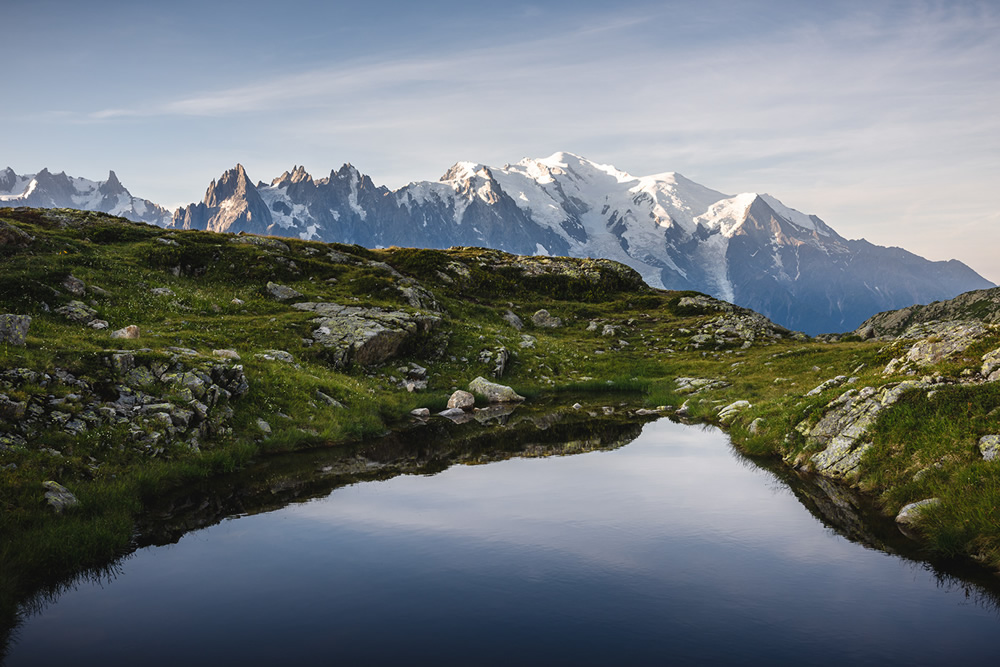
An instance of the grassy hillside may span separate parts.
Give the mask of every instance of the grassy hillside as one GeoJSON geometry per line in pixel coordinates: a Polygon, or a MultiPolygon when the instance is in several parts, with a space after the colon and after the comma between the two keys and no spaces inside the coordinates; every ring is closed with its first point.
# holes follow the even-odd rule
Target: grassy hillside
{"type": "Polygon", "coordinates": [[[954,327],[888,340],[817,341],[783,330],[754,313],[700,295],[649,289],[629,268],[604,260],[522,257],[477,248],[379,250],[285,239],[169,231],[95,213],[20,209],[0,212],[0,313],[31,317],[24,344],[13,336],[0,344],[0,596],[15,600],[44,580],[107,562],[130,547],[135,523],[148,500],[183,482],[233,470],[269,452],[341,445],[374,438],[416,419],[408,413],[417,408],[444,409],[451,393],[481,375],[529,397],[627,392],[629,408],[724,425],[736,444],[752,455],[778,456],[805,473],[822,465],[815,456],[853,425],[859,435],[847,463],[822,470],[869,492],[891,516],[908,503],[933,497],[941,501],[923,510],[913,533],[939,554],[973,556],[993,568],[1000,567],[1000,462],[983,458],[981,438],[1000,432],[1000,382],[987,382],[983,357],[1000,346],[1000,335],[991,324],[979,324],[963,339],[954,327]],[[47,480],[65,487],[79,503],[58,513],[45,498],[47,480]],[[909,353],[918,343],[941,352],[940,356],[909,353]],[[126,328],[138,337],[112,337],[126,328]]]}

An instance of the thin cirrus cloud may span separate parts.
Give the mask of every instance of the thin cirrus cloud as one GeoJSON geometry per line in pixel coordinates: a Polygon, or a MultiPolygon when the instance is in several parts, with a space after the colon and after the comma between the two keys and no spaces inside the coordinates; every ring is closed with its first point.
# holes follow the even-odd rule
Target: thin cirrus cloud
{"type": "Polygon", "coordinates": [[[566,149],[638,174],[676,170],[722,192],[769,191],[796,208],[820,215],[846,236],[905,246],[939,260],[943,251],[972,263],[981,273],[992,268],[979,241],[1000,239],[990,227],[1000,144],[1000,13],[988,4],[905,3],[882,10],[836,2],[853,10],[776,24],[713,21],[661,11],[614,18],[599,14],[527,40],[508,33],[474,47],[449,41],[439,48],[408,51],[405,44],[385,57],[373,51],[279,74],[246,75],[239,83],[211,90],[194,90],[132,106],[116,104],[85,115],[95,125],[157,118],[187,128],[224,117],[255,140],[255,163],[261,172],[307,161],[326,169],[337,159],[351,160],[392,188],[440,172],[459,159],[498,164],[566,149]],[[963,230],[970,219],[977,221],[977,248],[966,239],[940,239],[941,224],[963,230]]]}

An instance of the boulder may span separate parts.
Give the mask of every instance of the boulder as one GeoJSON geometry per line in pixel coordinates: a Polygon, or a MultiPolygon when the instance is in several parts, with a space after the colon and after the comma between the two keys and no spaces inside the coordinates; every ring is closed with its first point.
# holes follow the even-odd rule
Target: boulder
{"type": "Polygon", "coordinates": [[[537,327],[548,328],[557,328],[562,326],[562,321],[560,318],[552,316],[546,309],[540,309],[533,314],[532,319],[533,324],[537,327]]]}
{"type": "Polygon", "coordinates": [[[979,441],[978,446],[984,460],[991,461],[1000,457],[1000,435],[994,434],[982,436],[979,441]]]}
{"type": "Polygon", "coordinates": [[[134,325],[129,325],[121,329],[112,332],[110,337],[117,339],[138,339],[140,336],[140,331],[138,326],[134,325]]]}
{"type": "Polygon", "coordinates": [[[981,374],[989,380],[994,381],[1000,379],[1000,354],[1000,348],[984,354],[982,358],[983,364],[981,370],[981,374]]]}
{"type": "Polygon", "coordinates": [[[236,351],[229,349],[216,349],[212,352],[215,357],[224,359],[239,360],[241,359],[239,355],[236,351]]]}
{"type": "Polygon", "coordinates": [[[97,318],[97,311],[78,300],[74,300],[69,303],[56,309],[56,312],[77,323],[86,324],[97,318]]]}
{"type": "Polygon", "coordinates": [[[86,292],[86,286],[84,282],[72,275],[68,275],[62,283],[63,288],[75,296],[83,296],[86,292]]]}
{"type": "Polygon", "coordinates": [[[475,398],[473,394],[462,390],[456,390],[451,396],[448,401],[447,406],[448,409],[457,408],[464,410],[470,410],[474,408],[475,404],[475,398]]]}
{"type": "Polygon", "coordinates": [[[927,508],[940,505],[942,501],[938,498],[930,498],[908,504],[902,507],[895,520],[898,523],[907,526],[911,526],[919,522],[922,514],[927,508]]]}
{"type": "Polygon", "coordinates": [[[26,337],[31,321],[31,317],[26,315],[6,314],[0,314],[0,343],[6,343],[12,345],[23,346],[26,342],[26,337]]]}
{"type": "Polygon", "coordinates": [[[272,431],[271,427],[268,422],[259,418],[256,420],[256,424],[261,433],[265,435],[271,435],[272,431]]]}
{"type": "Polygon", "coordinates": [[[519,395],[510,387],[491,382],[482,377],[476,377],[469,385],[469,391],[484,398],[491,403],[497,403],[516,402],[525,401],[524,397],[519,395]]]}
{"type": "Polygon", "coordinates": [[[430,415],[430,410],[427,408],[417,408],[410,411],[410,414],[415,417],[422,419],[427,419],[430,415]]]}
{"type": "Polygon", "coordinates": [[[78,499],[65,487],[54,481],[44,481],[43,486],[46,490],[43,497],[56,513],[60,513],[79,504],[78,499]]]}
{"type": "Polygon", "coordinates": [[[524,328],[523,321],[512,311],[508,309],[503,316],[503,319],[507,322],[514,328],[519,331],[524,328]]]}
{"type": "Polygon", "coordinates": [[[269,296],[279,301],[284,301],[303,297],[303,294],[292,288],[269,281],[266,286],[266,290],[269,296]]]}
{"type": "Polygon", "coordinates": [[[317,313],[318,317],[311,321],[318,326],[312,333],[312,339],[317,343],[333,351],[333,365],[337,368],[345,368],[352,364],[369,365],[384,363],[397,355],[408,341],[435,328],[441,321],[437,315],[415,314],[378,308],[366,308],[329,303],[304,302],[293,304],[295,309],[317,313]]]}

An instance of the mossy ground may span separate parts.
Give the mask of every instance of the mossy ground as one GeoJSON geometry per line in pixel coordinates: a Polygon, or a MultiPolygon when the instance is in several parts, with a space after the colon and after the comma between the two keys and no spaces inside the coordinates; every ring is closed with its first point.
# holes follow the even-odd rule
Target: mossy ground
{"type": "MultiPolygon", "coordinates": [[[[196,452],[177,447],[152,460],[115,449],[124,434],[110,427],[74,437],[53,428],[27,447],[0,452],[0,476],[0,595],[9,600],[47,578],[104,563],[129,546],[134,521],[148,499],[181,482],[236,469],[266,452],[328,446],[379,436],[417,407],[443,408],[449,394],[479,375],[490,377],[495,363],[481,353],[504,347],[513,354],[501,381],[529,397],[562,392],[630,391],[638,408],[689,403],[690,419],[718,422],[717,408],[743,398],[752,404],[727,425],[736,444],[750,454],[790,456],[805,446],[794,425],[815,416],[844,388],[803,395],[836,374],[857,376],[856,387],[886,383],[881,371],[897,351],[875,342],[759,339],[749,348],[727,343],[692,343],[696,331],[719,313],[679,306],[681,293],[652,290],[601,262],[513,257],[482,249],[421,250],[392,248],[380,251],[282,238],[283,247],[234,242],[234,237],[193,231],[169,231],[96,214],[68,211],[4,210],[0,220],[32,235],[34,241],[0,244],[0,312],[31,315],[32,321],[26,346],[0,345],[0,369],[66,370],[98,382],[107,375],[108,350],[127,349],[154,356],[169,347],[237,350],[251,390],[234,404],[233,432],[196,452]],[[399,358],[377,367],[334,368],[329,350],[309,342],[312,316],[268,297],[264,286],[270,280],[299,290],[306,300],[412,310],[400,289],[410,279],[430,292],[442,310],[443,326],[410,342],[399,358]],[[118,340],[53,312],[75,297],[90,303],[113,329],[133,324],[142,330],[139,340],[118,340]],[[43,502],[41,481],[54,478],[74,490],[80,507],[57,517],[43,502]],[[428,369],[428,389],[411,394],[401,387],[401,364],[414,362],[428,369]],[[727,386],[690,396],[677,393],[675,377],[723,379],[727,386]],[[544,307],[565,324],[551,329],[532,326],[531,314],[544,307]],[[70,273],[92,288],[82,297],[70,296],[61,285],[70,273]],[[292,364],[255,357],[266,350],[285,350],[295,358],[292,364]],[[525,330],[517,331],[502,316],[510,309],[525,321],[525,330]],[[318,399],[317,390],[346,406],[337,409],[318,399]],[[258,418],[268,421],[273,432],[265,437],[256,426],[258,418]],[[40,448],[58,448],[64,456],[55,459],[40,448]],[[154,295],[156,287],[170,288],[172,295],[154,295]],[[753,435],[748,425],[761,418],[753,435]]],[[[924,526],[928,545],[942,553],[975,555],[991,566],[1000,567],[1000,467],[979,459],[974,444],[983,433],[1000,431],[1000,386],[946,387],[930,400],[922,393],[909,396],[880,419],[860,482],[892,514],[905,503],[934,495],[945,501],[924,526]],[[933,470],[914,481],[916,470],[928,466],[933,470]]],[[[936,369],[953,378],[977,364],[976,349],[936,369]]]]}

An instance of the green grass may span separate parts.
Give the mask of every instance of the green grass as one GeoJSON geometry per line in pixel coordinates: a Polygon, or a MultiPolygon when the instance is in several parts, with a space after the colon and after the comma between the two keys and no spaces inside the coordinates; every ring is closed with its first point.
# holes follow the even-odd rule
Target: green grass
{"type": "MultiPolygon", "coordinates": [[[[491,379],[494,363],[479,355],[504,346],[512,355],[501,381],[529,398],[594,394],[625,395],[638,407],[689,405],[689,419],[718,423],[717,408],[740,399],[752,403],[727,426],[734,442],[746,453],[801,461],[805,444],[795,425],[817,420],[828,403],[850,387],[843,385],[808,398],[804,394],[836,374],[858,377],[853,387],[878,386],[907,376],[882,377],[884,365],[904,352],[907,345],[849,340],[833,343],[802,340],[693,346],[692,336],[720,313],[678,304],[689,292],[662,292],[646,288],[635,274],[596,261],[512,257],[491,249],[461,248],[446,251],[392,248],[383,250],[282,239],[288,250],[232,242],[232,237],[193,231],[175,232],[82,212],[3,211],[0,218],[34,236],[30,244],[0,242],[0,311],[32,315],[27,346],[0,345],[0,369],[25,368],[51,373],[62,368],[111,393],[116,381],[107,362],[111,350],[131,349],[144,364],[170,359],[169,346],[192,348],[208,358],[214,349],[236,349],[250,383],[248,394],[233,402],[232,433],[203,443],[199,453],[178,444],[154,459],[131,445],[124,428],[105,427],[76,438],[56,429],[38,434],[28,448],[0,452],[0,465],[15,464],[0,485],[0,591],[26,591],[48,577],[102,564],[129,547],[132,526],[148,499],[182,483],[231,471],[271,452],[342,445],[380,436],[415,408],[443,409],[453,388],[464,388],[478,374],[491,379]],[[334,368],[329,350],[304,342],[313,328],[310,315],[268,298],[264,287],[269,280],[293,287],[309,300],[412,310],[398,288],[405,286],[382,262],[429,290],[442,309],[440,330],[414,339],[398,358],[377,367],[334,368]],[[104,332],[70,322],[53,311],[73,298],[90,303],[113,329],[134,323],[143,332],[139,340],[113,340],[104,332]],[[42,480],[55,478],[79,495],[81,507],[57,517],[42,503],[42,480]],[[399,366],[412,361],[428,369],[428,389],[413,394],[399,388],[399,366]],[[727,386],[693,395],[678,393],[675,377],[722,379],[727,386]],[[542,307],[565,322],[561,328],[547,329],[532,326],[531,315],[542,307]],[[69,273],[100,290],[73,297],[61,285],[69,273]],[[259,359],[255,355],[274,348],[292,353],[294,364],[259,359]],[[519,332],[502,318],[509,308],[526,322],[519,332]],[[344,408],[329,407],[317,391],[339,401],[344,408]],[[273,433],[264,437],[256,420],[267,420],[273,433]],[[39,450],[41,443],[64,454],[59,459],[39,450]],[[153,287],[169,287],[173,296],[152,295],[153,287]],[[601,335],[606,324],[615,327],[614,335],[601,335]]],[[[972,555],[1000,568],[997,466],[980,461],[975,446],[981,434],[1000,432],[1000,386],[976,387],[944,387],[930,400],[923,391],[907,396],[881,416],[860,482],[890,514],[907,502],[936,495],[944,501],[925,521],[928,544],[940,553],[972,555]]],[[[1000,344],[1000,335],[993,335],[957,357],[927,371],[955,378],[1000,344]]],[[[64,388],[36,384],[0,390],[16,401],[69,393],[64,388]]]]}

